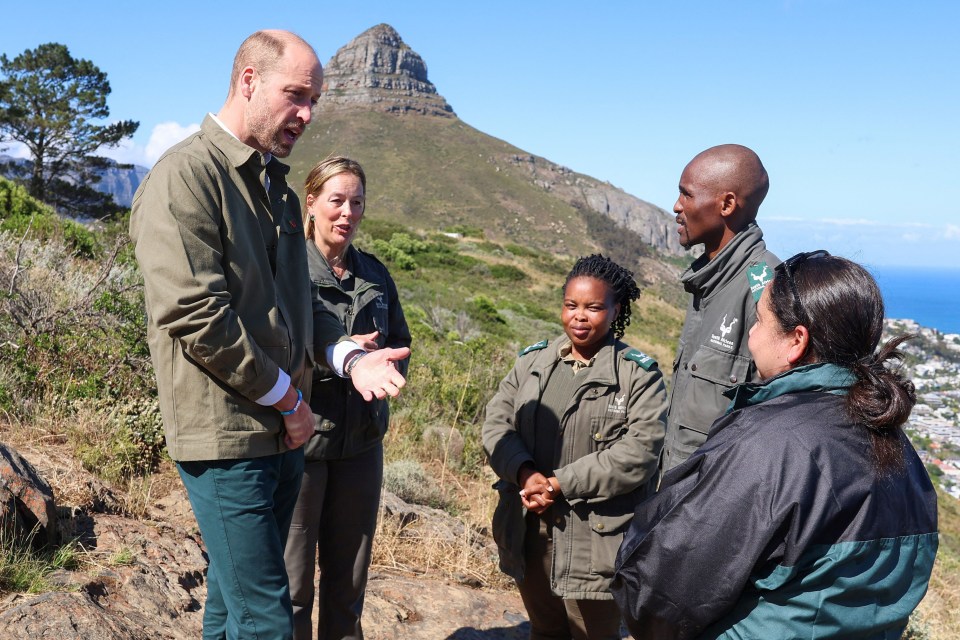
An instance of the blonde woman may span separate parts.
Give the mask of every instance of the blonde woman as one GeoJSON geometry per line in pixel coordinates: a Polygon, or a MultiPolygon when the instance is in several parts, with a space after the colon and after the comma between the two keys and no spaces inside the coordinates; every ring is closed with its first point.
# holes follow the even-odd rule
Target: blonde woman
{"type": "MultiPolygon", "coordinates": [[[[311,616],[314,599],[315,557],[320,571],[317,639],[362,639],[361,614],[382,483],[383,459],[382,441],[389,421],[387,400],[364,401],[347,378],[341,378],[320,363],[315,367],[310,406],[315,415],[315,433],[305,446],[305,469],[285,553],[294,614],[294,637],[299,640],[312,638],[311,616]]],[[[394,283],[385,266],[373,256],[351,246],[364,214],[366,177],[361,165],[345,157],[331,157],[315,165],[305,183],[304,227],[314,312],[333,311],[355,341],[369,350],[385,347],[409,347],[411,339],[394,283]]],[[[395,363],[402,374],[406,372],[408,360],[395,363]]],[[[344,370],[347,375],[355,362],[347,362],[344,370]]]]}

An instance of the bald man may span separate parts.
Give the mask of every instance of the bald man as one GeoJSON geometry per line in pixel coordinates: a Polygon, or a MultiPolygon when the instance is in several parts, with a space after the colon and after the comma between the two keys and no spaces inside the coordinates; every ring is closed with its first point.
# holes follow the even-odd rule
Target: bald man
{"type": "Polygon", "coordinates": [[[219,113],[206,115],[200,131],[167,151],[149,173],[133,198],[130,232],[144,279],[149,341],[168,450],[185,485],[209,557],[203,638],[292,638],[292,611],[283,553],[304,465],[302,445],[313,435],[316,423],[308,404],[313,360],[324,359],[341,375],[346,361],[354,384],[366,399],[396,395],[405,382],[390,361],[406,358],[410,349],[384,349],[369,354],[348,339],[337,317],[311,309],[308,267],[298,199],[286,182],[287,167],[277,159],[287,157],[309,123],[322,83],[322,68],[312,48],[299,37],[286,31],[259,31],[245,40],[235,57],[228,96],[219,113]]]}
{"type": "Polygon", "coordinates": [[[713,421],[724,413],[730,400],[722,393],[740,383],[755,380],[757,376],[747,345],[748,332],[756,318],[756,304],[779,259],[767,250],[755,218],[770,185],[767,173],[755,152],[741,145],[726,144],[710,148],[697,155],[684,169],[680,179],[678,200],[674,206],[681,244],[687,248],[703,243],[704,253],[682,274],[681,281],[691,297],[675,360],[666,436],[661,461],[661,471],[665,472],[686,460],[705,440],[713,421]]]}

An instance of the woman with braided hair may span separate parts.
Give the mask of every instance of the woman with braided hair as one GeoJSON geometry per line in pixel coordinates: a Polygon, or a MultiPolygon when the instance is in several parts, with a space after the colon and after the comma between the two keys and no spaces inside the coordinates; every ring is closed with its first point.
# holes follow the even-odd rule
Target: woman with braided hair
{"type": "Polygon", "coordinates": [[[749,347],[763,382],[732,388],[730,410],[713,424],[707,440],[688,460],[664,475],[658,494],[639,506],[619,553],[612,590],[634,638],[900,638],[910,615],[926,591],[938,544],[936,495],[922,463],[901,428],[916,401],[914,387],[897,369],[903,335],[879,348],[885,308],[876,282],[860,265],[821,251],[797,254],[777,267],[759,302],[756,321],[749,333],[749,347]]]}
{"type": "Polygon", "coordinates": [[[484,448],[497,475],[500,501],[494,515],[493,530],[499,548],[501,569],[516,580],[531,623],[531,639],[620,640],[620,617],[609,590],[616,552],[637,503],[652,491],[665,428],[666,392],[656,361],[619,340],[630,321],[630,304],[641,294],[630,272],[601,254],[579,259],[565,281],[560,319],[566,334],[555,340],[544,340],[524,349],[487,408],[482,436],[484,448]]]}

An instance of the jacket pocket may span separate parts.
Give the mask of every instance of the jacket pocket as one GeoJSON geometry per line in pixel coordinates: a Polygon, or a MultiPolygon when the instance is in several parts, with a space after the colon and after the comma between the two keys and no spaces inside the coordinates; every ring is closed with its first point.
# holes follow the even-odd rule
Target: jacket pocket
{"type": "Polygon", "coordinates": [[[617,416],[598,416],[591,419],[590,423],[591,429],[590,437],[593,451],[599,451],[608,448],[621,438],[628,430],[625,422],[625,418],[617,416]]]}
{"type": "Polygon", "coordinates": [[[692,444],[694,449],[701,444],[714,421],[723,415],[730,401],[721,393],[747,380],[751,363],[750,358],[731,353],[727,353],[705,346],[700,346],[688,363],[691,378],[677,408],[678,414],[677,421],[683,428],[693,431],[689,443],[684,443],[682,438],[680,444],[692,444]]]}
{"type": "Polygon", "coordinates": [[[612,578],[617,554],[625,532],[633,517],[633,512],[609,515],[594,513],[589,514],[589,524],[591,532],[591,569],[595,574],[612,578]]]}

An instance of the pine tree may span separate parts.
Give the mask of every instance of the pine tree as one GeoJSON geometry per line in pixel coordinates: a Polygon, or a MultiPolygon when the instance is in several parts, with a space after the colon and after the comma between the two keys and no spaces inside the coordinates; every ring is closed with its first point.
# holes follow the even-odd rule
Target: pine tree
{"type": "Polygon", "coordinates": [[[24,144],[31,156],[31,162],[12,175],[28,188],[30,195],[68,213],[94,215],[110,214],[118,210],[110,195],[100,193],[91,186],[100,180],[97,171],[108,166],[109,161],[94,154],[100,149],[113,147],[136,131],[140,123],[130,120],[106,124],[97,123],[108,118],[107,97],[112,90],[105,74],[89,60],[73,58],[65,45],[47,42],[12,59],[0,54],[0,142],[15,141],[24,144]]]}

